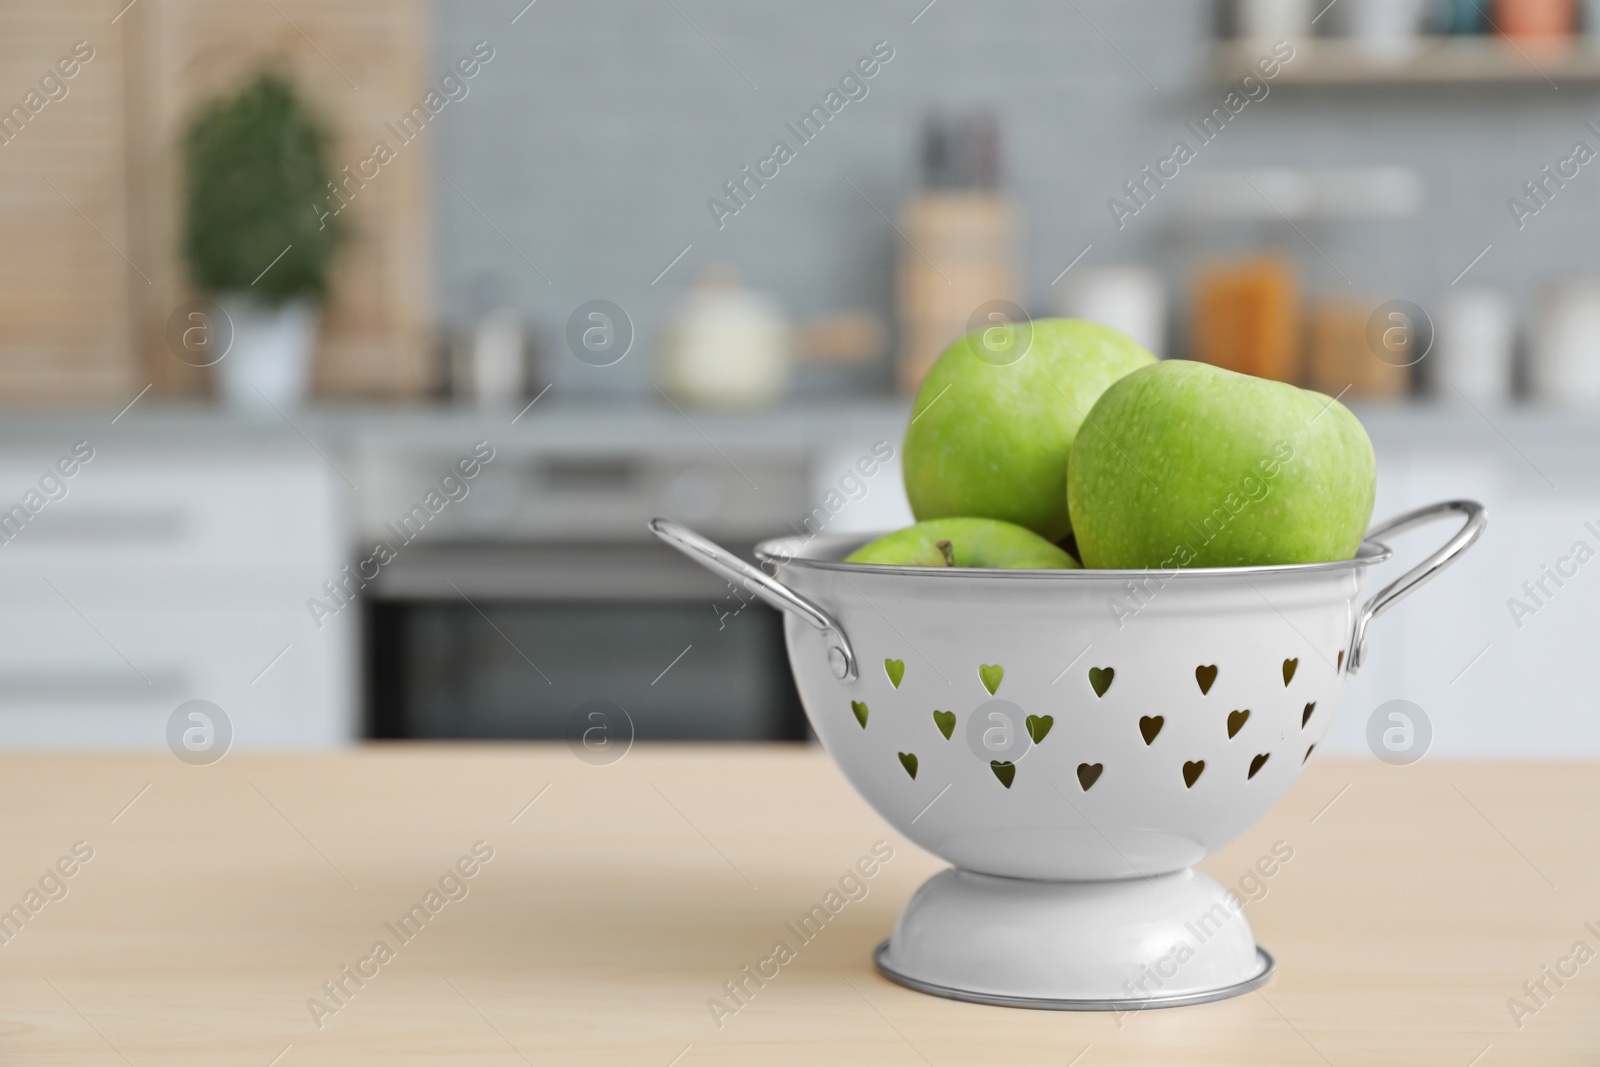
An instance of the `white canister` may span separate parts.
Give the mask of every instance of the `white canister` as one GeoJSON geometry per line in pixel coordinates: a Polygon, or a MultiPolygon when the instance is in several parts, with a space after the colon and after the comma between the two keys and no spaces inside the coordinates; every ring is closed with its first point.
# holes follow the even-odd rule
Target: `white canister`
{"type": "Polygon", "coordinates": [[[523,324],[519,313],[513,309],[502,307],[489,312],[480,320],[473,334],[470,368],[470,394],[480,407],[511,406],[519,403],[526,389],[525,342],[523,324]]]}
{"type": "Polygon", "coordinates": [[[1434,393],[1442,400],[1459,403],[1464,398],[1474,404],[1500,406],[1510,401],[1516,322],[1510,298],[1499,290],[1484,288],[1451,289],[1435,307],[1433,350],[1429,353],[1434,393]]]}
{"type": "Polygon", "coordinates": [[[1540,402],[1561,406],[1600,407],[1600,278],[1586,278],[1560,284],[1547,291],[1539,302],[1533,326],[1529,365],[1529,381],[1533,397],[1540,402]]]}
{"type": "Polygon", "coordinates": [[[1427,0],[1343,0],[1330,11],[1330,21],[1335,21],[1335,29],[1344,35],[1375,46],[1404,48],[1414,43],[1423,28],[1428,6],[1427,0]]]}
{"type": "Polygon", "coordinates": [[[1059,306],[1063,316],[1099,323],[1127,334],[1160,358],[1164,356],[1166,327],[1166,293],[1162,278],[1152,269],[1133,265],[1111,265],[1083,269],[1068,276],[1059,306]]]}
{"type": "Polygon", "coordinates": [[[1237,37],[1258,40],[1301,39],[1311,35],[1313,13],[1311,0],[1235,0],[1235,33],[1237,37]]]}

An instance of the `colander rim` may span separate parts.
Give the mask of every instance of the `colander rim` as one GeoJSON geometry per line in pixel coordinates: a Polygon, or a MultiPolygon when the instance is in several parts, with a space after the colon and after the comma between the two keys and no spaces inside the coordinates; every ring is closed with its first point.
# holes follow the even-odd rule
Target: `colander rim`
{"type": "Polygon", "coordinates": [[[1230,578],[1281,575],[1300,576],[1359,569],[1386,562],[1393,554],[1388,544],[1366,538],[1352,559],[1309,563],[1232,567],[1180,568],[1168,572],[1156,568],[1134,569],[1023,569],[952,567],[847,563],[840,559],[815,558],[784,550],[788,547],[853,549],[891,531],[851,534],[819,534],[809,538],[792,536],[765,540],[754,546],[754,555],[764,563],[807,570],[834,571],[850,574],[927,578],[977,577],[1010,580],[1065,581],[1120,580],[1147,578],[1153,573],[1176,579],[1230,578]]]}

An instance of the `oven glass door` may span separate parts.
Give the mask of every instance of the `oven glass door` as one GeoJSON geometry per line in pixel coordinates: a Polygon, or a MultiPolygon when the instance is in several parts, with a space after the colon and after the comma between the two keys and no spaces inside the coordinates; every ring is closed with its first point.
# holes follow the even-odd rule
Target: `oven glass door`
{"type": "MultiPolygon", "coordinates": [[[[450,568],[462,593],[414,595],[443,583],[414,581],[409,596],[402,585],[369,602],[367,616],[367,733],[378,738],[481,739],[581,739],[602,711],[608,729],[641,740],[805,740],[807,728],[784,651],[781,615],[758,601],[743,601],[714,585],[676,589],[642,580],[615,581],[633,562],[617,559],[609,587],[598,581],[563,588],[549,581],[516,581],[516,566],[498,566],[499,589],[474,566],[450,568]],[[582,586],[604,592],[597,596],[571,596],[582,586]],[[619,585],[641,594],[630,599],[619,585]]],[[[699,580],[700,575],[680,557],[664,561],[675,578],[699,580]]]]}

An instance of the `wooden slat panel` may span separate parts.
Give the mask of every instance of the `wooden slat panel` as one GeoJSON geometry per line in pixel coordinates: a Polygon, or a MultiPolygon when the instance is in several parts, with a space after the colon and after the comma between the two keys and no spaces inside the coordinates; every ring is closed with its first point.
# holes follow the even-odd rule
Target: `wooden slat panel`
{"type": "Polygon", "coordinates": [[[120,27],[111,23],[119,4],[94,0],[62,0],[46,5],[0,5],[0,115],[23,104],[58,60],[69,56],[76,41],[88,41],[94,56],[60,90],[51,84],[52,101],[42,93],[32,101],[38,109],[0,151],[0,299],[0,403],[100,401],[130,396],[135,372],[130,347],[129,290],[151,287],[124,256],[132,256],[127,226],[123,108],[124,61],[120,27]]]}

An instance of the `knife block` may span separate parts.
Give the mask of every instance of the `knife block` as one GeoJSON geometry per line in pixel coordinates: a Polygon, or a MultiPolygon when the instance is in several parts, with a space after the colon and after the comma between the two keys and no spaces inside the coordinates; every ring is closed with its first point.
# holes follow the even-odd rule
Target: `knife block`
{"type": "Polygon", "coordinates": [[[973,317],[987,302],[999,300],[1020,304],[1020,293],[1015,256],[1016,213],[1011,203],[991,191],[933,191],[913,198],[902,214],[902,228],[906,238],[898,263],[897,302],[900,338],[896,372],[901,392],[914,393],[928,369],[945,348],[974,328],[973,317]]]}

